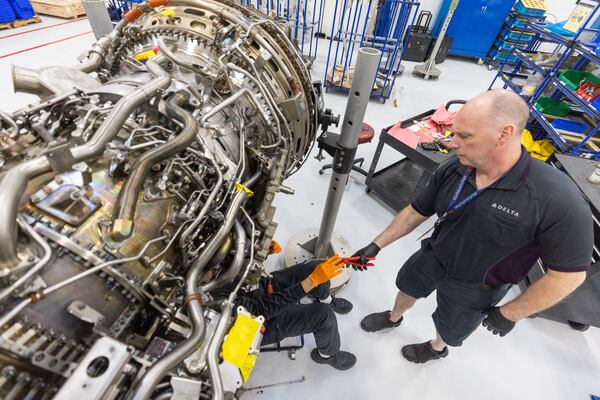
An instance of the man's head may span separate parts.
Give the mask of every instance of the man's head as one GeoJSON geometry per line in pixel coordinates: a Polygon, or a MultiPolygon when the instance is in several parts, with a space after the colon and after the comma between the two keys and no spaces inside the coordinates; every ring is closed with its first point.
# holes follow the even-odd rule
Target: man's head
{"type": "Polygon", "coordinates": [[[454,149],[462,164],[478,168],[507,155],[520,154],[520,148],[521,134],[526,124],[529,114],[528,106],[522,98],[513,92],[502,89],[494,89],[481,94],[470,100],[458,111],[453,128],[454,136],[448,147],[454,149]]]}

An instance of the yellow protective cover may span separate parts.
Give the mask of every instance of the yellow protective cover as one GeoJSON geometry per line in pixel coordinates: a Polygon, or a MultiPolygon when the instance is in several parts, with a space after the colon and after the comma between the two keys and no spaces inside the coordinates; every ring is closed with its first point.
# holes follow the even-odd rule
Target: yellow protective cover
{"type": "Polygon", "coordinates": [[[236,320],[223,344],[222,349],[223,359],[233,365],[239,368],[245,382],[247,380],[256,361],[256,354],[249,354],[256,337],[260,331],[262,324],[258,321],[244,314],[238,313],[236,320]]]}
{"type": "Polygon", "coordinates": [[[553,154],[554,150],[554,146],[549,142],[544,140],[540,140],[534,141],[530,132],[526,128],[522,135],[521,142],[523,145],[531,155],[533,157],[545,161],[553,154]]]}

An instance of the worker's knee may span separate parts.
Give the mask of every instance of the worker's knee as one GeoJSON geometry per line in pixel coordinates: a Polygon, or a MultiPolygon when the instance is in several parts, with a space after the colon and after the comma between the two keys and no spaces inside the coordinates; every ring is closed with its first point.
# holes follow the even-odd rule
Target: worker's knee
{"type": "Polygon", "coordinates": [[[337,323],[335,315],[332,309],[328,304],[322,303],[314,303],[313,306],[311,318],[313,318],[321,328],[329,328],[337,326],[337,323]]]}

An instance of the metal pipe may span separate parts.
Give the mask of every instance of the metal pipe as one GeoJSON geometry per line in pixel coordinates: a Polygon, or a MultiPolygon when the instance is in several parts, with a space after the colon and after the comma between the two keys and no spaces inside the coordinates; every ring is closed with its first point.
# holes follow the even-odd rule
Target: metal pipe
{"type": "Polygon", "coordinates": [[[254,222],[250,217],[244,208],[242,208],[242,212],[247,219],[250,225],[251,229],[250,250],[250,254],[248,263],[246,266],[244,273],[240,279],[234,290],[231,292],[228,300],[233,303],[237,295],[237,294],[245,280],[250,270],[251,265],[254,260],[255,232],[255,226],[254,222]]]}
{"type": "MultiPolygon", "coordinates": [[[[46,156],[41,156],[20,164],[7,171],[0,183],[0,242],[0,268],[9,269],[18,264],[16,217],[20,200],[30,179],[51,170],[50,162],[46,156]]],[[[71,150],[75,162],[79,162],[97,157],[103,154],[107,144],[116,136],[131,113],[142,104],[148,101],[170,85],[171,81],[170,75],[160,67],[156,61],[160,57],[157,55],[154,59],[148,60],[146,64],[149,70],[156,78],[137,88],[119,100],[100,126],[90,141],[71,150]]]]}
{"type": "Polygon", "coordinates": [[[6,113],[2,111],[0,111],[0,120],[4,121],[10,126],[9,130],[12,130],[14,134],[17,134],[19,129],[17,124],[13,118],[9,115],[6,113]]]}
{"type": "Polygon", "coordinates": [[[192,223],[183,233],[180,238],[180,242],[179,243],[180,247],[183,247],[187,238],[196,228],[200,223],[208,211],[214,200],[221,188],[223,183],[223,176],[221,171],[219,167],[214,160],[210,159],[208,161],[212,164],[213,168],[217,174],[217,181],[214,187],[198,215],[192,223]]]}
{"type": "Polygon", "coordinates": [[[18,288],[46,265],[52,256],[51,246],[20,216],[17,221],[20,227],[34,240],[35,240],[42,249],[44,254],[42,258],[31,268],[16,281],[0,293],[0,302],[1,302],[18,288]]]}
{"type": "Polygon", "coordinates": [[[181,107],[189,102],[189,95],[185,92],[179,92],[166,102],[166,113],[172,118],[182,123],[183,127],[180,133],[173,139],[143,154],[135,163],[128,178],[119,194],[113,213],[113,225],[111,233],[112,240],[121,241],[132,236],[134,225],[133,221],[139,195],[142,190],[144,181],[150,172],[152,166],[184,150],[194,142],[198,128],[198,123],[192,114],[181,107]]]}
{"type": "Polygon", "coordinates": [[[358,53],[354,76],[351,87],[340,136],[337,143],[339,147],[334,158],[334,166],[326,202],[323,212],[318,238],[313,253],[317,259],[328,256],[331,238],[347,180],[358,144],[358,138],[377,72],[377,68],[381,52],[372,48],[360,48],[358,53]]]}
{"type": "Polygon", "coordinates": [[[235,220],[234,227],[236,237],[235,242],[235,255],[233,260],[227,271],[217,278],[202,286],[201,292],[209,292],[220,287],[225,284],[233,280],[238,275],[245,257],[246,238],[246,234],[239,220],[235,220]]]}
{"type": "Polygon", "coordinates": [[[245,191],[241,190],[236,193],[231,201],[223,223],[207,244],[198,258],[190,268],[186,276],[185,287],[186,298],[189,299],[187,306],[192,323],[192,334],[166,356],[155,363],[147,372],[139,383],[129,400],[145,400],[149,398],[160,380],[182,360],[195,350],[203,340],[205,329],[203,313],[200,301],[194,296],[198,294],[197,284],[206,265],[220,245],[226,235],[230,232],[236,216],[243,202],[247,199],[248,195],[245,191]]]}
{"type": "Polygon", "coordinates": [[[11,73],[13,84],[14,93],[20,92],[34,94],[41,97],[60,93],[60,90],[42,79],[39,71],[13,65],[11,65],[11,73]]]}
{"type": "Polygon", "coordinates": [[[211,381],[212,395],[212,400],[224,400],[224,395],[223,386],[219,368],[218,357],[222,342],[228,327],[233,307],[233,303],[231,301],[225,300],[222,305],[221,315],[214,333],[208,348],[207,357],[207,362],[211,381]]]}

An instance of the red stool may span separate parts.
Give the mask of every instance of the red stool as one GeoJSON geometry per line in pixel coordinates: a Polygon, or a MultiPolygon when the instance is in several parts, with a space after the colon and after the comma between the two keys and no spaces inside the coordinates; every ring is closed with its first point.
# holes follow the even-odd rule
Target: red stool
{"type": "MultiPolygon", "coordinates": [[[[375,133],[374,128],[363,121],[361,131],[358,138],[358,145],[371,142],[374,137],[375,133]]],[[[331,146],[331,143],[336,144],[340,135],[327,132],[326,135],[328,140],[327,141],[319,139],[319,147],[326,150],[329,154],[333,154],[327,149],[327,146],[331,146]]],[[[365,158],[360,158],[354,159],[352,169],[353,170],[367,177],[367,172],[361,168],[365,158]]],[[[332,168],[333,164],[326,164],[319,170],[319,174],[323,174],[325,170],[332,168]]]]}

